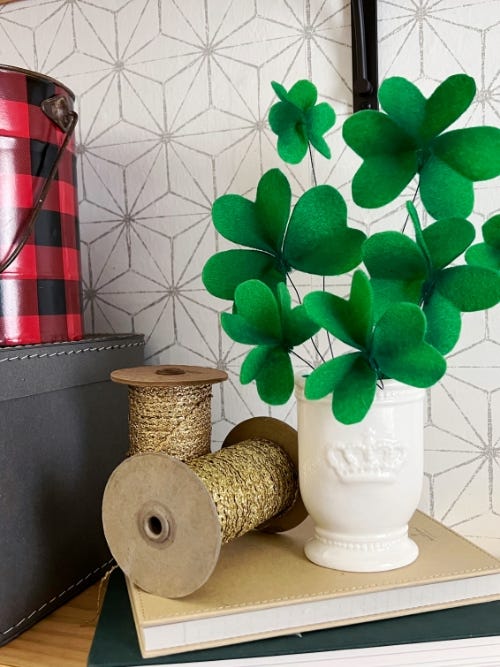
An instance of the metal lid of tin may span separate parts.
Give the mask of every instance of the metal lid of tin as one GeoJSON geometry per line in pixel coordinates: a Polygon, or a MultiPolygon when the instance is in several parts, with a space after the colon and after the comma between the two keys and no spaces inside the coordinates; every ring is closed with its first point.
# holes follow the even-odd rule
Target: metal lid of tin
{"type": "Polygon", "coordinates": [[[53,84],[61,88],[67,92],[74,101],[75,99],[75,94],[64,84],[58,80],[54,78],[44,74],[15,66],[0,64],[0,72],[3,71],[15,72],[39,79],[48,83],[53,84]]]}

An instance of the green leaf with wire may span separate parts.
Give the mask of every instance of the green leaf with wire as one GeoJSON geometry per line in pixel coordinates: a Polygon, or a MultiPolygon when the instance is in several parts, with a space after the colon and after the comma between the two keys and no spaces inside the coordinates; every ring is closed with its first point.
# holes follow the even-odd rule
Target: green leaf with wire
{"type": "Polygon", "coordinates": [[[256,346],[249,352],[242,365],[240,378],[242,383],[246,384],[255,380],[259,396],[268,403],[273,405],[285,403],[290,397],[293,390],[293,374],[290,354],[295,346],[300,345],[318,332],[319,326],[309,318],[303,305],[292,307],[291,297],[285,284],[280,282],[275,293],[269,286],[258,280],[249,280],[235,288],[235,312],[221,314],[221,324],[224,331],[237,342],[256,346]]]}
{"type": "Polygon", "coordinates": [[[272,86],[280,101],[272,106],[269,113],[269,123],[273,132],[278,135],[277,151],[280,156],[284,161],[293,164],[299,163],[307,154],[309,145],[313,147],[325,157],[331,158],[330,148],[324,139],[324,134],[332,128],[336,119],[335,113],[331,106],[325,102],[317,104],[317,90],[313,83],[307,80],[300,80],[292,86],[288,92],[282,85],[276,82],[272,82],[272,86]]]}
{"type": "Polygon", "coordinates": [[[491,307],[498,303],[499,295],[498,277],[491,272],[480,267],[448,265],[464,253],[473,241],[475,233],[473,225],[465,219],[449,218],[436,221],[423,230],[415,207],[409,202],[407,206],[415,230],[416,242],[398,232],[381,232],[370,237],[363,246],[363,260],[370,275],[374,293],[376,317],[380,317],[390,305],[399,302],[407,302],[421,305],[428,320],[428,342],[435,346],[441,354],[448,354],[459,339],[461,322],[460,312],[471,312],[491,307]]]}
{"type": "Polygon", "coordinates": [[[495,127],[472,127],[444,132],[470,107],[476,91],[475,81],[462,73],[447,77],[427,100],[415,85],[402,77],[393,77],[385,80],[379,88],[379,98],[382,111],[367,110],[359,111],[347,119],[343,126],[343,140],[364,160],[351,182],[354,202],[366,208],[375,208],[389,203],[399,195],[414,177],[418,175],[421,200],[428,213],[436,219],[455,217],[466,218],[472,211],[474,200],[473,183],[500,176],[500,129],[495,127]]]}
{"type": "Polygon", "coordinates": [[[347,227],[347,207],[340,193],[328,184],[308,189],[297,201],[290,216],[291,202],[291,190],[286,176],[276,168],[264,173],[258,184],[255,203],[239,195],[228,194],[216,199],[211,213],[216,230],[230,241],[241,244],[245,249],[223,251],[209,258],[202,271],[202,279],[207,290],[213,295],[221,298],[232,299],[239,284],[250,279],[259,279],[274,289],[279,282],[284,282],[288,273],[294,269],[318,275],[337,275],[353,269],[360,262],[362,244],[366,237],[362,231],[347,227]]]}

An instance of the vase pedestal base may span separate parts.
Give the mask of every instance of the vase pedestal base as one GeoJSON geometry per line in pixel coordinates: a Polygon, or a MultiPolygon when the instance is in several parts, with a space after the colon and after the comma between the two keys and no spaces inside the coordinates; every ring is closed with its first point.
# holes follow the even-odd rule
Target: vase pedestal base
{"type": "Polygon", "coordinates": [[[418,558],[418,548],[415,542],[408,537],[407,527],[399,531],[384,535],[353,537],[349,535],[330,532],[319,528],[315,528],[315,535],[306,543],[304,550],[307,558],[318,565],[329,568],[354,572],[371,572],[391,570],[406,566],[418,558]]]}

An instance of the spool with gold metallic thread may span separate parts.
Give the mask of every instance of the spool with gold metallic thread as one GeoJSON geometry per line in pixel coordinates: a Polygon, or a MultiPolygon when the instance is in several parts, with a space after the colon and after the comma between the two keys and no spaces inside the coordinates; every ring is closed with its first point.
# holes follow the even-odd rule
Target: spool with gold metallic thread
{"type": "Polygon", "coordinates": [[[179,365],[175,366],[166,365],[156,366],[152,365],[116,370],[111,373],[111,378],[114,382],[129,385],[129,455],[150,452],[164,452],[185,462],[210,452],[211,436],[211,406],[212,384],[224,381],[228,377],[224,371],[203,367],[179,365]]]}
{"type": "Polygon", "coordinates": [[[254,529],[275,532],[289,530],[303,521],[307,514],[299,494],[298,471],[297,432],[279,419],[257,417],[241,423],[230,432],[219,451],[208,454],[186,463],[165,454],[142,454],[128,458],[116,468],[109,479],[104,493],[102,514],[104,531],[111,553],[120,567],[132,582],[147,592],[164,597],[176,598],[188,595],[203,586],[216,566],[222,545],[254,529]]]}

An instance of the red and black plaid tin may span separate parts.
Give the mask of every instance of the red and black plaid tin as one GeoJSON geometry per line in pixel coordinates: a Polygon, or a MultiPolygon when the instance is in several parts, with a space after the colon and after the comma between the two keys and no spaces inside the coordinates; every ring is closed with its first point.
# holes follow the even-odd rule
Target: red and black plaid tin
{"type": "Polygon", "coordinates": [[[0,65],[0,266],[11,255],[26,234],[27,225],[45,186],[45,197],[34,223],[32,231],[16,258],[0,274],[0,345],[16,345],[77,340],[83,336],[80,259],[74,139],[41,109],[44,101],[61,98],[72,112],[74,96],[64,85],[46,76],[17,68],[0,65]],[[58,157],[59,161],[50,183],[46,182],[58,157]]]}

